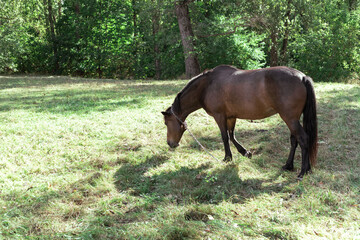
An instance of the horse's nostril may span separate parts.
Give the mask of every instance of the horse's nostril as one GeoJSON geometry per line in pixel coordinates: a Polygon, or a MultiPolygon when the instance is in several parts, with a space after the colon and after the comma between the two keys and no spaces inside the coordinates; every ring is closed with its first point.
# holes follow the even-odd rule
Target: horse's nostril
{"type": "Polygon", "coordinates": [[[168,144],[171,148],[175,148],[180,145],[177,143],[171,142],[169,141],[167,142],[168,144]]]}

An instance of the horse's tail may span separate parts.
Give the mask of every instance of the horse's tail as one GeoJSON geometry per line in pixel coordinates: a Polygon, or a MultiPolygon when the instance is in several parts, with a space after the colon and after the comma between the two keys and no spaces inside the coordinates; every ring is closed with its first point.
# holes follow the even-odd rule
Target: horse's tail
{"type": "Polygon", "coordinates": [[[317,122],[316,100],[313,86],[313,82],[311,78],[308,76],[304,76],[303,79],[303,84],[305,85],[307,92],[307,97],[305,105],[303,112],[303,126],[305,131],[309,137],[309,152],[310,162],[313,166],[316,164],[317,150],[318,149],[317,142],[318,135],[317,122]]]}

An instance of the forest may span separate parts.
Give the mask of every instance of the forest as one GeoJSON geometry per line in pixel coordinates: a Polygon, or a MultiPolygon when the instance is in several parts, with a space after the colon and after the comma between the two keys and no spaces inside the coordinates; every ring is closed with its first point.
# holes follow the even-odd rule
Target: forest
{"type": "Polygon", "coordinates": [[[358,79],[360,72],[360,9],[358,0],[210,0],[0,0],[0,73],[46,74],[67,75],[87,77],[129,79],[166,79],[189,78],[206,69],[212,68],[220,64],[230,64],[242,69],[252,69],[271,66],[284,65],[296,68],[313,77],[315,81],[346,81],[350,79],[358,79]]]}
{"type": "Polygon", "coordinates": [[[360,23],[360,0],[0,0],[0,239],[64,239],[81,240],[104,239],[287,239],[291,240],[314,239],[359,239],[360,233],[360,23]],[[295,153],[287,125],[278,114],[265,119],[237,120],[236,135],[240,143],[252,153],[252,159],[245,157],[232,145],[233,161],[226,163],[211,156],[221,159],[224,155],[224,144],[216,121],[202,109],[192,114],[186,119],[188,128],[175,151],[167,145],[167,131],[161,111],[166,110],[193,76],[221,64],[230,64],[242,69],[253,69],[284,65],[298,69],[313,78],[317,104],[318,142],[317,164],[300,180],[295,177],[300,173],[302,159],[300,145],[295,153]],[[282,167],[290,153],[294,155],[294,171],[283,171],[282,167]],[[198,141],[206,147],[208,154],[199,146],[198,141]]]}

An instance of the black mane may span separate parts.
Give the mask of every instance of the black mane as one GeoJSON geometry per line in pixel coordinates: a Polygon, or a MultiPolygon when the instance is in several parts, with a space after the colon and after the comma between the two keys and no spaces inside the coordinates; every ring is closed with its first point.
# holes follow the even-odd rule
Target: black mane
{"type": "Polygon", "coordinates": [[[208,74],[211,70],[207,70],[202,73],[192,78],[184,88],[179,92],[175,98],[174,102],[173,102],[172,106],[168,108],[169,111],[171,107],[172,108],[173,111],[177,113],[181,113],[180,99],[183,93],[185,92],[192,86],[200,79],[201,79],[208,74]]]}

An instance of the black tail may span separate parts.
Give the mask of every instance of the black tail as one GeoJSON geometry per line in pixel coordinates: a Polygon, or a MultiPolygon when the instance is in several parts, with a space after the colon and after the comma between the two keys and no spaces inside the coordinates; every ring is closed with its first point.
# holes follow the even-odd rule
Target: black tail
{"type": "Polygon", "coordinates": [[[306,87],[307,93],[307,97],[305,105],[303,112],[303,126],[306,133],[308,134],[309,138],[309,150],[310,162],[313,167],[316,163],[317,153],[317,147],[318,149],[317,142],[318,134],[317,123],[316,100],[313,86],[313,82],[311,78],[307,76],[303,76],[303,82],[306,87]]]}

